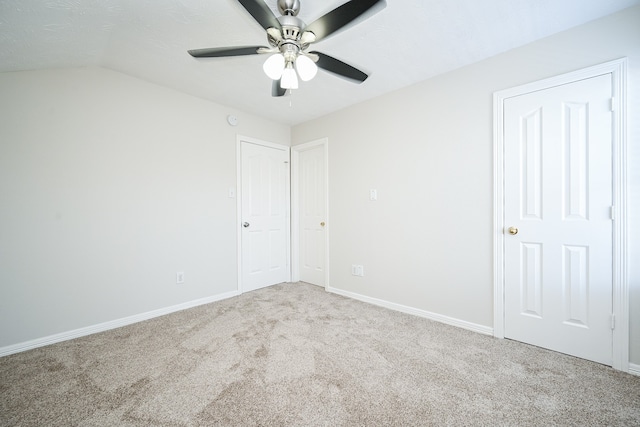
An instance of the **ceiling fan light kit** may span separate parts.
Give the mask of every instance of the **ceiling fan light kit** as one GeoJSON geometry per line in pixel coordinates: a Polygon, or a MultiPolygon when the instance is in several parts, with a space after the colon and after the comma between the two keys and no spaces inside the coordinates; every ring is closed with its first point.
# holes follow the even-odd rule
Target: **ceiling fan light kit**
{"type": "Polygon", "coordinates": [[[282,78],[280,80],[280,84],[281,88],[286,89],[298,89],[298,79],[295,71],[292,64],[288,63],[284,70],[282,74],[282,78]]]}
{"type": "Polygon", "coordinates": [[[287,90],[298,89],[298,77],[305,82],[313,79],[319,68],[356,83],[362,83],[368,78],[367,74],[337,59],[322,53],[309,51],[310,45],[321,40],[346,27],[367,12],[381,9],[386,6],[385,0],[350,0],[308,25],[297,17],[300,10],[300,0],[278,0],[278,10],[282,16],[276,17],[263,0],[237,0],[266,31],[269,46],[255,46],[195,49],[187,52],[195,58],[204,58],[237,56],[257,54],[273,54],[263,63],[263,71],[273,81],[272,96],[282,96],[287,90]]]}
{"type": "Polygon", "coordinates": [[[285,60],[283,54],[278,53],[271,56],[267,59],[263,65],[263,69],[265,73],[270,79],[275,80],[279,80],[281,77],[285,68],[285,60]]]}
{"type": "Polygon", "coordinates": [[[309,81],[313,79],[317,73],[318,69],[317,65],[307,56],[301,54],[296,60],[296,69],[301,80],[305,81],[309,81]]]}

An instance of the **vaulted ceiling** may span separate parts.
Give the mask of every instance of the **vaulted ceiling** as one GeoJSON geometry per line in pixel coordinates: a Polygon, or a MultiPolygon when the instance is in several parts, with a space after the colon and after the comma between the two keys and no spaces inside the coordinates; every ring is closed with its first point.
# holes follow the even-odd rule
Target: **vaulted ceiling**
{"type": "MultiPolygon", "coordinates": [[[[271,95],[271,82],[261,69],[267,55],[256,55],[230,58],[196,59],[187,54],[187,49],[248,45],[267,45],[265,32],[236,0],[0,0],[0,72],[83,66],[101,66],[286,124],[294,125],[483,59],[640,3],[635,0],[387,0],[386,8],[363,21],[318,43],[314,48],[370,73],[370,78],[359,85],[322,71],[310,82],[304,82],[289,96],[274,99],[271,95]]],[[[341,4],[346,0],[301,0],[301,11],[298,17],[308,24],[341,4]]],[[[277,16],[277,0],[265,0],[277,16]]]]}

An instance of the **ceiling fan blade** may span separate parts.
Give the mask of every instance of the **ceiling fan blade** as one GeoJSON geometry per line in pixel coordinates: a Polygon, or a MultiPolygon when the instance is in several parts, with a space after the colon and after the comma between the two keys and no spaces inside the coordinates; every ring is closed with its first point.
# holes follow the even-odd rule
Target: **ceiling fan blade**
{"type": "Polygon", "coordinates": [[[262,53],[260,50],[265,49],[271,49],[263,46],[239,46],[238,47],[208,48],[188,50],[188,53],[195,58],[214,57],[222,57],[235,56],[250,55],[262,53]]]}
{"type": "Polygon", "coordinates": [[[351,0],[344,4],[329,12],[307,26],[304,30],[306,32],[311,31],[315,36],[315,42],[327,37],[351,23],[366,12],[376,6],[376,11],[387,6],[385,0],[351,0]]]}
{"type": "Polygon", "coordinates": [[[271,10],[263,0],[237,0],[252,16],[264,29],[273,28],[281,29],[281,24],[271,10]]]}
{"type": "Polygon", "coordinates": [[[364,82],[368,78],[367,74],[337,59],[322,53],[313,51],[308,53],[319,56],[316,64],[318,67],[344,78],[360,83],[364,82]]]}
{"type": "Polygon", "coordinates": [[[283,89],[280,84],[281,80],[280,79],[278,80],[273,80],[272,83],[272,96],[275,97],[280,97],[286,94],[286,89],[283,89]]]}

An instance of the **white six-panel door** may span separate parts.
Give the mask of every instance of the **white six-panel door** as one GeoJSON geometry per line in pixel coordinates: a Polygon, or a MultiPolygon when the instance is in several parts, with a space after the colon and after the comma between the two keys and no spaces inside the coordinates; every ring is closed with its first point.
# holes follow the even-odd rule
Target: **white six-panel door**
{"type": "Polygon", "coordinates": [[[611,75],[608,74],[507,99],[504,103],[504,330],[505,337],[611,365],[612,359],[612,332],[611,325],[612,303],[612,117],[611,108],[612,86],[611,75]]]}
{"type": "Polygon", "coordinates": [[[289,147],[242,141],[240,142],[241,160],[241,273],[242,292],[246,292],[286,281],[290,278],[289,261],[289,147]]]}

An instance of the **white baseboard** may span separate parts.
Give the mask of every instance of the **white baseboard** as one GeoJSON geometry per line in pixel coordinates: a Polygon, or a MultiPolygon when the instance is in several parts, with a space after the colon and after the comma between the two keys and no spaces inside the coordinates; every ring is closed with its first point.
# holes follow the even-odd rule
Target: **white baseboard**
{"type": "Polygon", "coordinates": [[[232,291],[226,293],[199,299],[131,316],[77,329],[48,336],[0,348],[0,357],[33,349],[40,347],[85,336],[114,329],[175,312],[226,299],[240,295],[240,291],[232,291]]]}
{"type": "Polygon", "coordinates": [[[486,326],[473,323],[434,313],[423,310],[386,301],[335,288],[328,287],[326,291],[364,302],[401,312],[417,316],[464,329],[483,334],[493,336],[493,328],[486,326]]]}
{"type": "MultiPolygon", "coordinates": [[[[327,287],[326,291],[364,302],[401,312],[425,318],[449,325],[458,327],[482,334],[493,336],[493,328],[481,325],[422,310],[407,306],[386,301],[331,287],[327,287]]],[[[640,364],[629,363],[628,373],[633,375],[640,376],[640,364]]]]}
{"type": "MultiPolygon", "coordinates": [[[[0,348],[0,357],[6,356],[25,351],[113,329],[183,310],[241,295],[239,291],[232,291],[226,293],[191,301],[176,305],[107,322],[28,341],[0,348]]],[[[327,286],[326,291],[336,294],[393,310],[421,317],[487,335],[493,335],[493,328],[406,306],[327,286]]],[[[629,363],[628,373],[633,375],[640,376],[640,365],[629,363]]]]}

